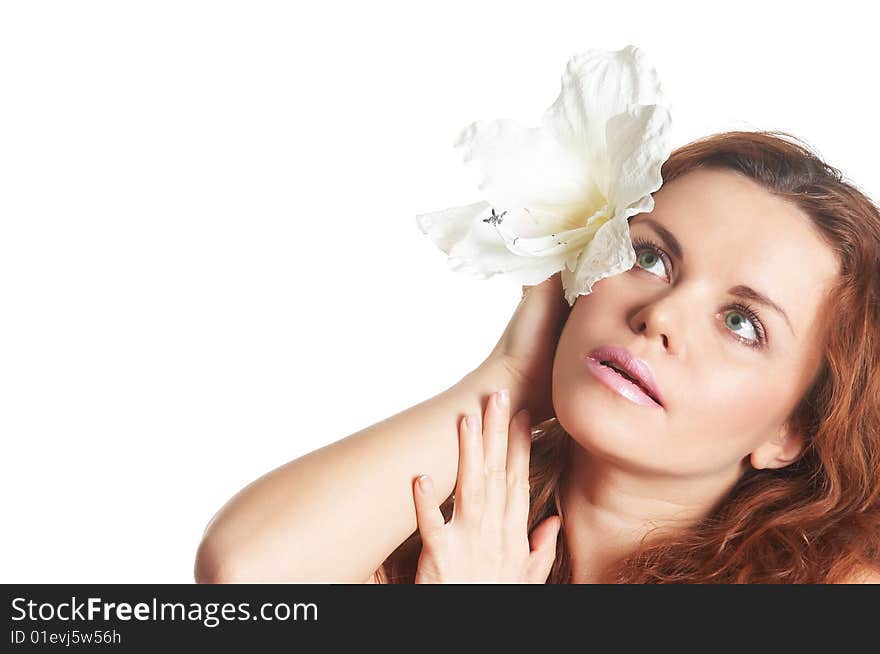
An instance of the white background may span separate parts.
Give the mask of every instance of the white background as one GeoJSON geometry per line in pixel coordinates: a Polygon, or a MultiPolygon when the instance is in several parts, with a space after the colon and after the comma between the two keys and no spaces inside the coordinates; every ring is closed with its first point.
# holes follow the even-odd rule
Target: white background
{"type": "Polygon", "coordinates": [[[374,423],[446,389],[480,362],[494,345],[521,296],[519,287],[499,277],[479,282],[447,270],[445,256],[416,226],[414,215],[482,200],[452,146],[457,131],[475,120],[509,117],[533,126],[557,96],[566,61],[581,50],[637,45],[656,66],[673,113],[673,146],[725,129],[778,129],[800,136],[872,198],[880,197],[877,169],[878,37],[866,3],[788,3],[562,2],[187,2],[29,2],[0,3],[0,494],[0,582],[191,582],[195,552],[204,527],[215,511],[241,487],[277,466],[374,423]]]}

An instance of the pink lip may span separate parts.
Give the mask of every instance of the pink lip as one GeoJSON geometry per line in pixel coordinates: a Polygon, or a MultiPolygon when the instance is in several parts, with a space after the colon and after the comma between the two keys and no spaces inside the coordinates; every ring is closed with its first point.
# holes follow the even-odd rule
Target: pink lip
{"type": "Polygon", "coordinates": [[[590,371],[605,385],[636,404],[665,410],[665,403],[661,395],[648,365],[643,361],[637,358],[626,348],[615,346],[597,348],[584,357],[585,363],[590,371]],[[600,361],[612,361],[641,383],[659,401],[655,400],[639,387],[604,364],[600,361]]]}

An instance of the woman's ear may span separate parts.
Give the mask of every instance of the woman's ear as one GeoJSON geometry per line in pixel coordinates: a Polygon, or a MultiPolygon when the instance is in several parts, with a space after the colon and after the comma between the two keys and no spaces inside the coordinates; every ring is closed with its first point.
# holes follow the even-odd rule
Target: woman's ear
{"type": "Polygon", "coordinates": [[[801,434],[785,426],[776,437],[762,444],[751,453],[749,460],[752,467],[756,469],[779,468],[787,466],[798,458],[803,448],[804,440],[801,434]]]}

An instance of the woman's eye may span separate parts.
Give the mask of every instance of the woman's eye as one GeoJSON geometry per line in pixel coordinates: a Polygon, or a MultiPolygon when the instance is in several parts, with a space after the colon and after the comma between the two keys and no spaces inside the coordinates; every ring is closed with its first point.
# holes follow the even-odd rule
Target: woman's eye
{"type": "Polygon", "coordinates": [[[668,272],[665,269],[665,265],[661,257],[657,253],[650,249],[642,249],[640,253],[637,254],[636,263],[641,267],[648,271],[654,273],[651,269],[658,265],[662,266],[662,272],[657,275],[663,277],[668,276],[668,272]]]}
{"type": "Polygon", "coordinates": [[[725,318],[725,325],[731,329],[737,335],[743,338],[747,341],[752,341],[757,342],[760,340],[759,335],[751,319],[738,310],[730,310],[725,318]],[[743,325],[748,325],[748,328],[742,332],[743,325]]]}
{"type": "MultiPolygon", "coordinates": [[[[763,346],[766,338],[763,326],[753,309],[747,306],[734,305],[727,313],[724,320],[725,325],[739,341],[748,346],[757,348],[763,346]]],[[[667,255],[657,246],[648,239],[636,238],[633,242],[633,246],[636,253],[636,264],[641,268],[664,279],[669,279],[669,271],[667,267],[667,255]]]]}

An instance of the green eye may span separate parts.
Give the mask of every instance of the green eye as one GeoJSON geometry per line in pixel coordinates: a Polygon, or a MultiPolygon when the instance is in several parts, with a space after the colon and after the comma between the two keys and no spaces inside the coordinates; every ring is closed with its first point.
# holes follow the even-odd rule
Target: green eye
{"type": "MultiPolygon", "coordinates": [[[[755,348],[762,347],[766,341],[766,334],[758,314],[748,305],[735,304],[725,318],[724,322],[735,338],[745,345],[755,348]],[[745,324],[746,330],[742,331],[745,324]]],[[[633,240],[633,247],[636,252],[636,264],[652,274],[657,274],[661,277],[668,277],[667,265],[668,255],[652,241],[638,237],[633,240]],[[652,270],[658,264],[662,265],[663,273],[656,273],[652,270]]]]}
{"type": "Polygon", "coordinates": [[[659,258],[652,252],[645,252],[639,257],[640,265],[649,267],[653,265],[653,261],[657,260],[659,258]],[[646,260],[644,256],[646,254],[649,256],[646,260]]]}
{"type": "MultiPolygon", "coordinates": [[[[651,269],[659,263],[663,263],[661,257],[655,252],[650,249],[644,249],[637,255],[636,262],[639,266],[651,272],[651,269]]],[[[662,276],[666,274],[665,269],[665,264],[663,265],[664,273],[658,273],[662,276]]]]}
{"type": "Polygon", "coordinates": [[[744,324],[748,326],[752,336],[746,336],[746,340],[755,340],[758,336],[757,332],[750,318],[743,316],[743,314],[735,310],[728,313],[724,324],[739,335],[743,335],[743,333],[739,331],[744,324]]]}

